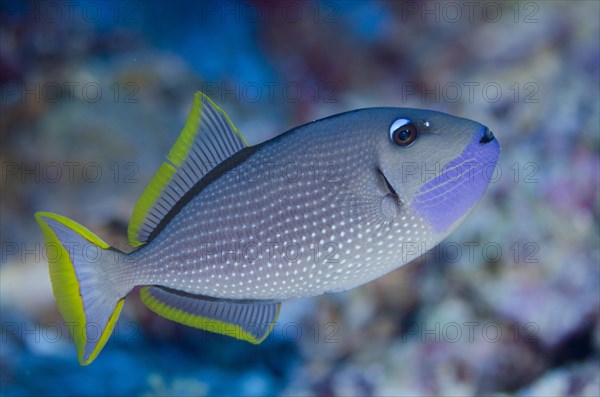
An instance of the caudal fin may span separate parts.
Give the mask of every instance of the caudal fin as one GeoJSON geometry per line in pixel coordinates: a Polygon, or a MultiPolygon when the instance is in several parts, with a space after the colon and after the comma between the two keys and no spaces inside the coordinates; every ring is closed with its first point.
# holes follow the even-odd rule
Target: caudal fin
{"type": "Polygon", "coordinates": [[[109,338],[124,303],[124,299],[131,289],[122,275],[126,267],[126,254],[115,250],[86,228],[67,218],[56,214],[45,212],[36,212],[35,217],[42,230],[45,241],[49,265],[49,270],[53,291],[59,311],[71,333],[78,352],[78,358],[81,365],[88,365],[94,360],[109,338]]]}

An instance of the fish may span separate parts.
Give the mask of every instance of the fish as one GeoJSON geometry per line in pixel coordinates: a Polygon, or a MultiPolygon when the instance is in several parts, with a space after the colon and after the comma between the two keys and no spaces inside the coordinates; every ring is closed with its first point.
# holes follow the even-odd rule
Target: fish
{"type": "Polygon", "coordinates": [[[491,131],[481,123],[435,111],[405,108],[365,108],[338,114],[302,125],[261,143],[250,145],[244,135],[235,127],[226,113],[205,94],[197,92],[182,132],[135,205],[127,233],[132,252],[126,253],[113,248],[90,230],[68,218],[51,212],[35,212],[48,251],[49,273],[56,304],[71,333],[81,366],[90,364],[105,345],[114,328],[126,297],[138,286],[141,301],[156,314],[182,324],[257,344],[265,340],[277,321],[283,301],[348,290],[385,275],[423,254],[416,246],[431,249],[450,234],[469,214],[486,191],[501,148],[491,131]]]}

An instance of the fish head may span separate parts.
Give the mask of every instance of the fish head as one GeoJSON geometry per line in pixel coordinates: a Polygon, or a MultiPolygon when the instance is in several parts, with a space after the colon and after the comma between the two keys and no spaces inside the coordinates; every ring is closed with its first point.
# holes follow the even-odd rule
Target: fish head
{"type": "Polygon", "coordinates": [[[401,208],[401,212],[405,219],[424,224],[437,242],[453,231],[472,210],[484,193],[494,172],[500,149],[499,143],[488,128],[477,122],[434,111],[411,109],[386,109],[373,110],[380,115],[368,119],[377,120],[370,128],[369,135],[375,141],[374,150],[375,166],[391,194],[396,196],[401,208]]]}

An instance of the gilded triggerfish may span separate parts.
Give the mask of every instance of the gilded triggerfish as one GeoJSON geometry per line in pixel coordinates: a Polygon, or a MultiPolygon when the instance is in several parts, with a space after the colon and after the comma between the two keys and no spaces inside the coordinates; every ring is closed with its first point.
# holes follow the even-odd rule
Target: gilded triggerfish
{"type": "Polygon", "coordinates": [[[49,272],[57,305],[72,334],[82,366],[93,361],[110,336],[126,296],[138,285],[142,300],[153,312],[180,323],[255,343],[263,342],[276,322],[282,301],[350,289],[388,273],[423,253],[414,246],[433,248],[463,221],[484,193],[501,149],[488,128],[476,122],[433,111],[399,108],[369,108],[342,113],[297,127],[258,145],[250,146],[222,109],[201,93],[197,93],[184,129],[136,205],[128,229],[129,243],[137,249],[127,254],[114,249],[82,225],[60,215],[41,211],[35,214],[48,247],[56,247],[56,255],[49,255],[49,272]],[[90,246],[98,251],[90,255],[90,246]]]}

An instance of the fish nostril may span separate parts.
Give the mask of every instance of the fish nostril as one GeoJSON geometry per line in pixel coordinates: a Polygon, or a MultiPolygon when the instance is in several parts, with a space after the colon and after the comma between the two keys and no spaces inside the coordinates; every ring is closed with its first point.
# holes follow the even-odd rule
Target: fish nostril
{"type": "Polygon", "coordinates": [[[487,128],[485,128],[485,131],[483,136],[480,141],[481,144],[489,143],[495,139],[493,133],[487,128]]]}

